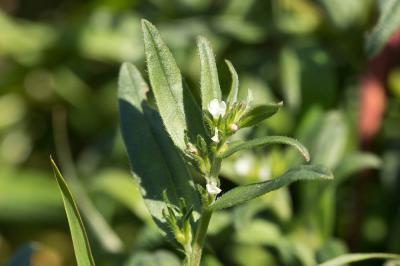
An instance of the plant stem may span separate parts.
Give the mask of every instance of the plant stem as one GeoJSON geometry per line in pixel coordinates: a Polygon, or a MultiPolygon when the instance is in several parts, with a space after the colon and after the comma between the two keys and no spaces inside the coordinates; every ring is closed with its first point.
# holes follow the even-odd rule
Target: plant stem
{"type": "MultiPolygon", "coordinates": [[[[188,266],[199,266],[201,261],[202,253],[203,248],[207,233],[207,231],[212,214],[212,211],[207,208],[211,203],[215,201],[215,195],[208,195],[208,199],[203,202],[203,206],[198,228],[197,228],[190,256],[188,260],[188,266]]],[[[209,177],[217,181],[221,166],[221,159],[214,155],[211,160],[212,162],[209,175],[209,177]]]]}
{"type": "Polygon", "coordinates": [[[201,261],[202,253],[203,246],[205,241],[208,227],[212,215],[212,211],[205,209],[204,208],[200,219],[199,226],[197,229],[194,240],[193,244],[192,251],[189,261],[189,266],[199,266],[201,261]]]}

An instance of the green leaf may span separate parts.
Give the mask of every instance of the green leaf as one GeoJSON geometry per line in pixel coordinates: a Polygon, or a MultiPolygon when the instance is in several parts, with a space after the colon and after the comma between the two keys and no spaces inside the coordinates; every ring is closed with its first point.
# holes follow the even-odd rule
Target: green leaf
{"type": "Polygon", "coordinates": [[[64,207],[59,195],[59,191],[57,186],[49,173],[25,168],[26,169],[11,170],[6,167],[2,167],[0,171],[0,220],[11,223],[21,221],[27,221],[39,223],[43,221],[53,221],[59,218],[60,210],[64,207]]]}
{"type": "Polygon", "coordinates": [[[181,263],[176,255],[168,251],[160,250],[158,251],[152,252],[140,251],[135,253],[124,265],[125,266],[140,266],[144,265],[149,266],[161,266],[159,265],[168,266],[177,266],[181,265],[181,263]]]}
{"type": "Polygon", "coordinates": [[[199,36],[197,40],[197,45],[199,50],[201,69],[200,88],[201,92],[202,108],[206,109],[211,100],[216,99],[221,100],[221,92],[216,64],[214,54],[212,50],[211,46],[209,42],[205,37],[199,36]]]}
{"type": "Polygon", "coordinates": [[[252,220],[242,228],[236,231],[234,235],[235,243],[254,245],[275,246],[279,244],[280,241],[282,241],[282,234],[278,225],[272,222],[269,222],[265,220],[256,218],[252,220]]]}
{"type": "Polygon", "coordinates": [[[280,82],[282,89],[284,99],[291,111],[297,111],[301,105],[301,67],[300,60],[298,56],[294,50],[286,47],[281,50],[280,55],[280,82]]]}
{"type": "Polygon", "coordinates": [[[400,1],[396,0],[386,0],[381,2],[381,12],[380,17],[377,24],[372,31],[368,37],[366,43],[366,51],[370,58],[376,55],[380,52],[394,32],[400,28],[400,1]]]}
{"type": "Polygon", "coordinates": [[[355,253],[353,254],[345,254],[333,259],[318,265],[319,266],[336,266],[345,265],[349,263],[372,259],[400,259],[400,255],[396,254],[384,253],[355,253]]]}
{"type": "Polygon", "coordinates": [[[246,185],[237,187],[225,193],[212,204],[208,207],[213,211],[231,207],[245,202],[260,196],[264,194],[288,185],[295,181],[302,180],[334,179],[332,173],[326,168],[322,166],[307,165],[303,165],[292,169],[287,172],[283,175],[274,179],[263,182],[246,185]]]}
{"type": "Polygon", "coordinates": [[[231,74],[232,81],[230,91],[227,100],[228,103],[231,104],[235,103],[237,101],[239,85],[239,80],[238,75],[234,67],[230,61],[229,60],[225,60],[231,74]]]}
{"type": "Polygon", "coordinates": [[[149,213],[144,203],[143,198],[140,192],[140,187],[137,183],[128,172],[115,169],[109,169],[101,172],[91,180],[91,182],[89,186],[92,191],[105,194],[106,195],[118,202],[132,211],[137,217],[141,218],[144,222],[151,220],[149,213]]]}
{"type": "Polygon", "coordinates": [[[305,159],[306,161],[310,161],[310,156],[307,148],[303,146],[300,142],[294,139],[288,137],[282,136],[267,136],[265,137],[257,138],[252,140],[246,141],[235,141],[228,144],[228,148],[223,153],[219,154],[219,157],[224,158],[228,157],[240,150],[249,149],[266,145],[273,144],[285,144],[290,145],[297,149],[305,159]]]}
{"type": "Polygon", "coordinates": [[[238,124],[239,128],[241,128],[253,126],[259,123],[275,114],[283,105],[283,102],[278,102],[280,103],[273,104],[259,105],[252,108],[243,114],[238,124]]]}
{"type": "Polygon", "coordinates": [[[343,181],[347,177],[364,169],[371,168],[376,169],[380,167],[382,163],[381,159],[375,155],[370,153],[363,153],[359,152],[355,153],[345,156],[343,159],[334,172],[335,172],[336,181],[337,183],[343,181]]]}
{"type": "Polygon", "coordinates": [[[52,164],[55,177],[60,189],[70,229],[73,245],[78,266],[86,266],[95,265],[92,255],[89,243],[82,220],[81,219],[79,212],[68,186],[55,163],[51,157],[50,159],[52,164]]]}
{"type": "Polygon", "coordinates": [[[163,232],[172,238],[169,226],[166,224],[162,214],[162,209],[167,206],[163,200],[163,191],[166,190],[171,203],[178,206],[180,197],[184,198],[189,206],[193,206],[197,212],[199,209],[200,203],[193,185],[190,175],[178,150],[169,137],[163,125],[159,114],[148,106],[145,96],[148,86],[137,69],[129,63],[122,64],[119,79],[119,104],[122,135],[127,149],[130,162],[134,175],[137,177],[145,203],[155,221],[163,232]]]}
{"type": "Polygon", "coordinates": [[[169,49],[165,44],[155,26],[146,20],[142,20],[142,28],[144,36],[145,52],[150,82],[157,103],[158,109],[164,123],[166,129],[176,146],[183,150],[185,149],[184,134],[187,127],[184,104],[184,97],[181,73],[169,49]]]}

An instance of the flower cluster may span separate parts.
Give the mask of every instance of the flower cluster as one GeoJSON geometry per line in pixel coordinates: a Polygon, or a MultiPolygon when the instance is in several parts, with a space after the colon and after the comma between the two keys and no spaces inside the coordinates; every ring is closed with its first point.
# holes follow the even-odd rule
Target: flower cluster
{"type": "Polygon", "coordinates": [[[207,110],[204,111],[203,116],[205,122],[208,129],[209,140],[205,139],[199,135],[195,144],[190,142],[188,137],[186,140],[186,144],[187,148],[186,153],[191,160],[193,164],[200,173],[206,179],[206,191],[211,195],[216,195],[220,193],[219,182],[218,176],[213,175],[213,166],[220,164],[215,156],[218,152],[226,147],[226,142],[240,127],[240,120],[248,108],[252,100],[252,95],[250,90],[246,102],[240,102],[226,103],[217,99],[211,100],[207,106],[207,110]]]}

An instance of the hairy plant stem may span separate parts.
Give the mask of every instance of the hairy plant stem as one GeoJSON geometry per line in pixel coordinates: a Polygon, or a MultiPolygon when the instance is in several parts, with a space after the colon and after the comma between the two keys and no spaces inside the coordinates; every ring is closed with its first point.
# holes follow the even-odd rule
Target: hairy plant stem
{"type": "Polygon", "coordinates": [[[201,261],[202,253],[203,248],[206,237],[208,226],[212,215],[212,211],[211,211],[206,208],[205,207],[202,212],[198,228],[197,229],[194,240],[191,254],[189,260],[188,265],[191,266],[199,266],[201,261]]]}
{"type": "MultiPolygon", "coordinates": [[[[201,261],[202,253],[203,248],[207,233],[208,228],[212,214],[212,211],[208,208],[210,204],[214,202],[215,198],[215,195],[209,195],[209,201],[203,202],[203,206],[198,228],[197,228],[194,239],[192,249],[190,256],[188,260],[188,266],[199,266],[201,261]]],[[[210,178],[217,180],[220,171],[221,165],[221,160],[216,155],[212,159],[212,163],[210,171],[210,178]]]]}

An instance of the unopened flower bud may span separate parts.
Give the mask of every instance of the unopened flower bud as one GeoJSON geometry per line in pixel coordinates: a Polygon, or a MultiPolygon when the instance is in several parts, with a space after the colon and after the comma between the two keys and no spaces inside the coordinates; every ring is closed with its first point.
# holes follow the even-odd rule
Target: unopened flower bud
{"type": "Polygon", "coordinates": [[[233,123],[229,125],[229,129],[234,132],[238,130],[238,125],[235,123],[233,123]]]}

